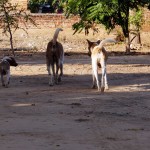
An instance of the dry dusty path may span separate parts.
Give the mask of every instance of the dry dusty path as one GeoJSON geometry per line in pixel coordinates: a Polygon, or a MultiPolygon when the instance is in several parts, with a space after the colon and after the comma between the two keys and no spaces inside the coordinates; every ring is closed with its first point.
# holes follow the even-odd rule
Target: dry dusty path
{"type": "Polygon", "coordinates": [[[90,88],[92,83],[90,59],[86,56],[66,56],[64,68],[64,75],[62,84],[49,87],[44,55],[39,56],[23,57],[16,58],[19,64],[18,68],[11,68],[12,77],[11,78],[11,83],[9,88],[0,87],[0,150],[150,150],[150,66],[150,61],[149,56],[119,56],[110,57],[108,61],[108,72],[109,90],[102,94],[90,88]]]}

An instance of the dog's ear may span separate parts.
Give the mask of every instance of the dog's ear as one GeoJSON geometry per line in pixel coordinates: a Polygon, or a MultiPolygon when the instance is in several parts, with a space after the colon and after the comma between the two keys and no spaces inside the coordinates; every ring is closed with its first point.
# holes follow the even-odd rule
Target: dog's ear
{"type": "Polygon", "coordinates": [[[99,40],[95,43],[100,44],[101,40],[99,40]]]}
{"type": "Polygon", "coordinates": [[[86,39],[88,43],[88,45],[92,45],[92,42],[90,40],[86,39]]]}
{"type": "Polygon", "coordinates": [[[13,57],[9,57],[11,58],[6,60],[9,62],[10,66],[16,66],[14,67],[18,66],[17,62],[16,61],[13,57]]]}

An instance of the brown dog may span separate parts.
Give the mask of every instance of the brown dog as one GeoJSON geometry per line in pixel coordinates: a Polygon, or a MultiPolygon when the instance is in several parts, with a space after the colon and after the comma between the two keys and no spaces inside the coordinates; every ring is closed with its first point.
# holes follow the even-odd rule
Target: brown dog
{"type": "Polygon", "coordinates": [[[57,38],[60,31],[64,31],[60,28],[57,28],[55,32],[52,40],[48,43],[46,53],[46,60],[48,75],[50,76],[49,81],[49,85],[52,86],[54,85],[54,80],[57,85],[61,80],[61,78],[63,74],[63,66],[64,56],[64,52],[63,47],[61,43],[57,41],[57,38]],[[58,75],[59,69],[60,71],[59,77],[58,75]],[[55,65],[56,67],[56,72],[55,69],[55,65]],[[51,71],[52,69],[52,73],[51,75],[51,71]]]}
{"type": "Polygon", "coordinates": [[[1,78],[2,86],[8,87],[10,80],[10,66],[15,66],[15,67],[19,64],[17,64],[15,59],[12,57],[5,56],[1,61],[0,64],[0,70],[1,78]],[[6,83],[4,80],[4,75],[6,75],[6,83]]]}

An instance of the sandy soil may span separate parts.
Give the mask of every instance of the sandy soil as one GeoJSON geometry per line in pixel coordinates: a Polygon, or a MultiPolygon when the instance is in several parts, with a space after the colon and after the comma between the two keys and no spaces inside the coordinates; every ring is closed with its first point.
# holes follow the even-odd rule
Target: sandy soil
{"type": "Polygon", "coordinates": [[[16,57],[19,66],[15,68],[11,67],[11,82],[9,88],[4,88],[0,86],[0,150],[149,150],[150,148],[150,84],[150,62],[149,55],[129,56],[110,56],[108,62],[107,71],[108,69],[108,74],[109,90],[102,94],[95,89],[91,89],[92,80],[91,73],[91,59],[86,55],[80,55],[80,54],[65,56],[64,71],[64,76],[61,84],[50,87],[48,85],[48,77],[45,64],[45,56],[44,51],[40,53],[26,54],[27,55],[21,54],[16,57]]]}

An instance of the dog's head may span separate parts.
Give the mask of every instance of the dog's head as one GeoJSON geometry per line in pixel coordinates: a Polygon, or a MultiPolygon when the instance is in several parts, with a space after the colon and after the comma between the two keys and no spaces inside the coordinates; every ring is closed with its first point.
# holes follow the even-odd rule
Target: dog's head
{"type": "Polygon", "coordinates": [[[100,44],[101,40],[99,40],[95,42],[91,42],[91,41],[87,39],[88,45],[88,55],[91,56],[92,51],[94,47],[100,44]]]}
{"type": "Polygon", "coordinates": [[[3,61],[7,61],[10,65],[11,66],[16,66],[14,67],[18,66],[18,64],[14,58],[12,57],[6,56],[1,60],[3,61]]]}

